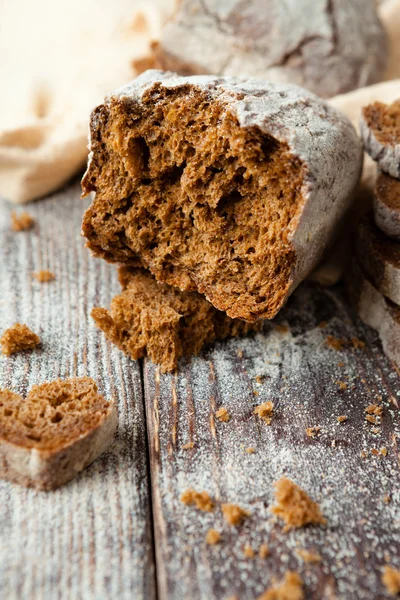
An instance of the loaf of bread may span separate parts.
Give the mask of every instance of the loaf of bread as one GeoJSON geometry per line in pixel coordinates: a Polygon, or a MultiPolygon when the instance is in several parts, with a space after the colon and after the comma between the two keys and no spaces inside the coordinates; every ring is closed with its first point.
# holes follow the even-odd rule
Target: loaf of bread
{"type": "Polygon", "coordinates": [[[366,152],[376,161],[380,169],[392,177],[400,179],[400,99],[388,105],[381,102],[375,102],[363,108],[360,120],[360,131],[366,152]]]}
{"type": "Polygon", "coordinates": [[[229,336],[239,336],[261,328],[261,323],[250,324],[237,319],[231,319],[224,313],[215,309],[205,298],[196,292],[183,292],[166,284],[158,283],[147,270],[135,268],[121,268],[118,274],[124,291],[113,299],[110,310],[95,307],[92,311],[92,316],[98,326],[110,340],[135,360],[147,356],[156,364],[160,364],[163,372],[175,370],[180,357],[198,354],[204,346],[218,339],[223,339],[229,336]]]}
{"type": "Polygon", "coordinates": [[[383,233],[400,242],[400,181],[383,173],[379,173],[377,180],[373,203],[374,216],[376,224],[383,233]]]}
{"type": "Polygon", "coordinates": [[[377,15],[375,0],[289,0],[246,0],[181,0],[173,18],[164,26],[159,43],[155,48],[156,63],[163,69],[179,72],[183,75],[200,74],[256,76],[272,81],[289,82],[304,86],[322,97],[330,97],[380,81],[384,72],[387,56],[386,35],[377,15]]]}
{"type": "Polygon", "coordinates": [[[158,280],[187,291],[196,291],[204,295],[217,309],[250,322],[275,316],[290,294],[318,262],[350,200],[362,167],[362,148],[354,129],[346,117],[309,92],[296,86],[262,81],[203,76],[181,77],[153,70],[147,72],[109,97],[93,111],[91,119],[89,164],[82,183],[84,195],[94,190],[96,196],[83,218],[83,232],[93,253],[109,261],[132,266],[140,265],[150,270],[158,280]]]}
{"type": "Polygon", "coordinates": [[[60,380],[33,386],[26,398],[6,389],[0,390],[0,478],[38,489],[49,490],[61,486],[90,464],[108,448],[117,426],[115,402],[107,402],[98,392],[95,382],[91,378],[83,377],[74,379],[60,380]]]}

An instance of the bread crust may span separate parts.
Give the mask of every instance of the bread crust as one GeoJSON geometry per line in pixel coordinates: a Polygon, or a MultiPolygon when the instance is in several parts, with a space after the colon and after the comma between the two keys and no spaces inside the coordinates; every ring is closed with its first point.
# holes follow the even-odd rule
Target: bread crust
{"type": "Polygon", "coordinates": [[[378,165],[383,172],[397,179],[400,179],[400,99],[387,106],[381,102],[375,102],[363,108],[361,113],[359,127],[365,150],[378,165]],[[396,112],[398,125],[393,124],[396,119],[396,112]]]}
{"type": "Polygon", "coordinates": [[[380,230],[393,239],[400,241],[400,181],[383,173],[379,173],[377,180],[373,203],[374,216],[376,224],[380,230]]]}

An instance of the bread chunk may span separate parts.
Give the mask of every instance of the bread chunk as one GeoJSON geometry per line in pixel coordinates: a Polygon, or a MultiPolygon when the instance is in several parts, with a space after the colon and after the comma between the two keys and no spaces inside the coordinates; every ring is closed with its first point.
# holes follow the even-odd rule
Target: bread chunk
{"type": "Polygon", "coordinates": [[[159,43],[155,48],[155,58],[161,68],[179,72],[184,75],[205,73],[223,75],[243,75],[259,77],[272,81],[289,82],[304,86],[322,97],[329,97],[381,81],[387,57],[386,35],[378,17],[374,0],[353,0],[349,2],[336,2],[308,0],[297,0],[283,5],[281,0],[199,0],[180,0],[178,8],[170,21],[164,26],[159,43]]]}
{"type": "Polygon", "coordinates": [[[158,280],[187,291],[197,291],[231,317],[251,321],[274,317],[293,290],[317,263],[349,201],[360,174],[362,150],[354,129],[345,117],[312,94],[295,86],[250,80],[201,76],[184,78],[158,71],[148,71],[110,97],[92,113],[90,131],[90,152],[88,168],[82,183],[84,195],[94,190],[97,196],[83,218],[83,232],[93,253],[110,261],[132,266],[140,264],[151,271],[158,280]]]}
{"type": "Polygon", "coordinates": [[[223,339],[229,336],[238,336],[262,328],[260,323],[252,325],[243,321],[230,319],[225,313],[217,310],[202,296],[195,292],[183,292],[166,284],[158,283],[151,274],[143,269],[124,268],[120,270],[120,280],[124,291],[112,300],[110,310],[94,308],[91,314],[97,325],[110,340],[135,360],[147,356],[156,364],[160,364],[163,372],[175,370],[181,356],[198,354],[204,346],[218,339],[223,339]]]}
{"type": "Polygon", "coordinates": [[[373,203],[374,216],[376,224],[383,233],[400,242],[400,181],[381,172],[378,176],[373,203]]]}
{"type": "Polygon", "coordinates": [[[25,324],[15,323],[13,326],[5,330],[0,339],[0,344],[2,349],[2,353],[8,356],[18,352],[33,349],[41,343],[40,337],[36,334],[25,324]]]}
{"type": "Polygon", "coordinates": [[[305,595],[303,589],[303,581],[299,574],[293,571],[287,570],[284,576],[284,579],[280,582],[275,584],[258,597],[257,600],[305,600],[305,595]]]}
{"type": "Polygon", "coordinates": [[[379,102],[375,102],[363,108],[360,120],[360,131],[366,152],[376,161],[380,169],[392,177],[400,179],[400,99],[389,105],[379,102]]]}
{"type": "Polygon", "coordinates": [[[0,477],[19,484],[44,490],[54,489],[66,483],[103,453],[109,445],[115,432],[117,420],[115,402],[107,402],[98,392],[97,386],[93,380],[87,377],[59,380],[33,386],[26,398],[6,389],[0,390],[0,477]]]}
{"type": "Polygon", "coordinates": [[[286,477],[283,477],[274,483],[275,493],[275,497],[277,504],[270,509],[272,513],[284,520],[285,524],[284,531],[286,532],[293,528],[299,528],[311,524],[326,524],[326,520],[322,514],[319,505],[310,498],[306,492],[286,477]]]}

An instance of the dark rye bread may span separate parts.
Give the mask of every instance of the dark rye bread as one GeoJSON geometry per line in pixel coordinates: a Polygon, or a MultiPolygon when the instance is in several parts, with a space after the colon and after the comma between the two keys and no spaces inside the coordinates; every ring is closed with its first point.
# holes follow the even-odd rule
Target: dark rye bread
{"type": "Polygon", "coordinates": [[[0,477],[19,484],[45,490],[57,488],[67,482],[96,459],[109,446],[114,434],[117,421],[115,403],[106,401],[98,392],[97,386],[93,380],[87,377],[59,380],[33,386],[26,398],[6,389],[0,390],[0,477]]]}
{"type": "Polygon", "coordinates": [[[95,190],[96,197],[83,218],[83,232],[93,253],[109,261],[136,266],[140,264],[151,271],[157,279],[186,291],[199,291],[216,307],[232,317],[251,321],[274,317],[294,289],[315,266],[349,203],[352,192],[359,178],[362,160],[362,148],[354,129],[346,117],[309,92],[295,86],[251,80],[202,76],[184,78],[158,71],[148,71],[106,99],[92,114],[90,129],[90,151],[88,168],[82,183],[84,195],[95,190]]]}
{"type": "Polygon", "coordinates": [[[363,108],[360,120],[360,130],[364,146],[366,151],[378,165],[382,171],[395,178],[400,179],[400,99],[389,105],[379,102],[375,102],[363,108]]]}
{"type": "Polygon", "coordinates": [[[123,268],[118,271],[123,292],[113,299],[109,311],[103,308],[94,308],[91,314],[97,325],[110,340],[135,360],[147,356],[155,363],[161,365],[163,372],[175,370],[180,357],[198,354],[204,346],[218,339],[223,339],[229,336],[237,336],[261,329],[261,322],[253,325],[237,319],[231,319],[224,313],[215,309],[205,298],[196,292],[183,292],[166,284],[157,282],[151,274],[143,269],[123,268]]]}
{"type": "Polygon", "coordinates": [[[362,219],[357,228],[355,236],[355,253],[364,273],[379,292],[386,296],[395,303],[400,305],[400,243],[388,237],[378,229],[374,223],[372,214],[369,214],[362,219]]]}
{"type": "Polygon", "coordinates": [[[376,224],[383,233],[400,242],[400,181],[383,173],[378,175],[373,203],[374,216],[376,224]]]}
{"type": "Polygon", "coordinates": [[[283,2],[279,0],[191,0],[181,0],[173,17],[164,27],[159,42],[155,47],[155,60],[161,68],[178,72],[183,75],[199,74],[230,75],[243,75],[263,78],[271,81],[288,82],[303,86],[325,99],[381,80],[387,57],[386,34],[378,18],[374,0],[294,0],[283,2]]]}

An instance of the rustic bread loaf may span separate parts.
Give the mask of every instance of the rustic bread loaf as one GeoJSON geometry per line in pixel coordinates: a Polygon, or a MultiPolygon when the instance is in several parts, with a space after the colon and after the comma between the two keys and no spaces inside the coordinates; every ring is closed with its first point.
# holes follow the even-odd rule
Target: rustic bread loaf
{"type": "Polygon", "coordinates": [[[400,242],[400,181],[383,173],[379,173],[377,180],[373,203],[374,216],[376,224],[383,233],[400,242]]]}
{"type": "Polygon", "coordinates": [[[330,97],[380,81],[383,75],[387,57],[386,34],[378,18],[374,0],[318,0],[292,0],[285,2],[278,0],[197,0],[181,0],[175,14],[162,31],[159,44],[155,46],[155,62],[163,69],[179,72],[183,75],[205,74],[261,77],[270,81],[289,82],[304,86],[322,97],[330,97]]]}
{"type": "Polygon", "coordinates": [[[114,402],[107,402],[98,392],[95,382],[86,377],[72,379],[60,380],[33,386],[25,399],[18,394],[6,389],[0,390],[0,478],[27,486],[45,490],[57,488],[67,482],[96,459],[109,446],[116,428],[116,410],[114,402]]]}
{"type": "Polygon", "coordinates": [[[107,99],[92,114],[90,130],[90,152],[88,168],[83,180],[83,193],[96,192],[95,199],[83,218],[83,231],[94,254],[110,261],[148,268],[158,279],[183,290],[200,292],[217,308],[232,317],[252,321],[275,316],[292,291],[317,263],[349,201],[361,171],[362,149],[354,129],[345,117],[312,94],[296,86],[251,80],[200,76],[184,78],[158,71],[148,71],[107,99]]]}
{"type": "Polygon", "coordinates": [[[91,313],[97,325],[109,339],[135,360],[147,356],[155,363],[160,364],[163,372],[175,370],[180,356],[197,355],[204,346],[218,339],[234,336],[244,335],[249,332],[260,329],[261,323],[252,325],[237,319],[231,319],[224,313],[215,309],[205,298],[196,292],[183,292],[166,284],[158,283],[151,274],[143,269],[123,268],[119,271],[123,292],[112,300],[110,311],[102,308],[94,308],[91,313]]]}
{"type": "Polygon", "coordinates": [[[389,238],[378,229],[374,223],[372,215],[370,214],[363,218],[358,226],[355,237],[355,252],[358,260],[366,276],[380,293],[386,296],[395,303],[400,305],[400,243],[389,238]]]}
{"type": "Polygon", "coordinates": [[[388,105],[381,102],[375,102],[363,108],[360,120],[360,131],[366,152],[376,161],[380,169],[384,172],[395,178],[400,179],[400,99],[388,105]]]}

